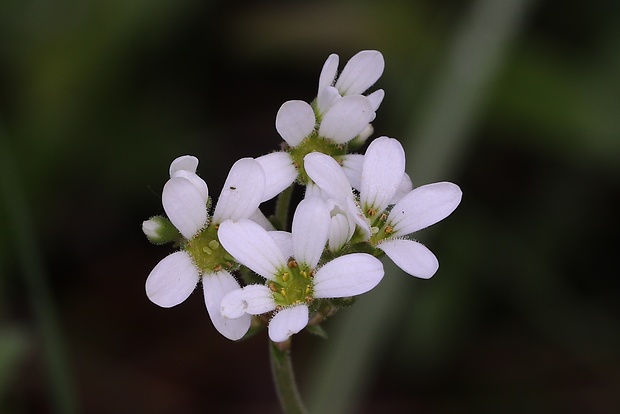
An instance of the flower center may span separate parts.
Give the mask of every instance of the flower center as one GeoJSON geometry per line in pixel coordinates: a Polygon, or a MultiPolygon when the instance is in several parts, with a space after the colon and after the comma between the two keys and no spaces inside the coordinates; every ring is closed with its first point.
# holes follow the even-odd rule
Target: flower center
{"type": "Polygon", "coordinates": [[[304,162],[303,160],[306,155],[313,152],[318,152],[335,157],[346,154],[346,145],[338,144],[326,139],[319,137],[315,131],[310,136],[304,139],[298,146],[290,148],[288,150],[299,172],[299,181],[304,184],[306,184],[311,181],[304,169],[304,162]]]}
{"type": "Polygon", "coordinates": [[[373,247],[374,246],[381,241],[392,236],[394,230],[392,226],[387,221],[388,216],[387,212],[382,213],[378,214],[376,210],[371,208],[364,212],[367,218],[368,217],[371,223],[371,236],[369,241],[373,247]]]}
{"type": "Polygon", "coordinates": [[[313,299],[313,286],[312,281],[315,271],[304,264],[300,265],[294,260],[290,260],[287,267],[276,275],[274,281],[269,281],[268,286],[272,290],[274,299],[277,305],[284,307],[304,303],[310,303],[313,299]]]}
{"type": "Polygon", "coordinates": [[[191,256],[195,264],[201,271],[201,273],[210,273],[219,271],[223,269],[231,269],[235,263],[233,258],[221,245],[217,236],[217,226],[212,224],[204,229],[186,243],[185,249],[191,256]]]}

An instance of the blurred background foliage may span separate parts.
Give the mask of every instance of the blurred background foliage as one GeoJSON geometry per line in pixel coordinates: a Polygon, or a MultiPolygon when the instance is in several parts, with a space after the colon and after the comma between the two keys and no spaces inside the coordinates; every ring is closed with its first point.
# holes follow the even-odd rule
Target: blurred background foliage
{"type": "Polygon", "coordinates": [[[4,0],[0,6],[0,277],[0,413],[121,413],[278,412],[269,372],[266,335],[233,344],[218,335],[209,322],[199,293],[173,309],[160,309],[147,300],[143,285],[150,270],[170,249],[149,245],[139,228],[143,219],[162,212],[160,194],[172,158],[188,153],[200,157],[199,172],[216,196],[234,160],[266,153],[280,145],[273,123],[280,104],[289,99],[313,99],[322,63],[330,53],[339,53],[342,63],[362,48],[381,50],[387,67],[377,86],[387,91],[375,123],[375,134],[400,138],[408,152],[408,170],[416,185],[442,180],[457,182],[464,190],[463,203],[451,217],[420,236],[440,258],[441,268],[430,282],[412,279],[391,266],[381,286],[326,323],[329,341],[301,334],[295,338],[294,359],[304,395],[314,412],[519,413],[616,413],[620,408],[620,320],[617,212],[620,206],[620,3],[610,0],[553,2],[548,0],[380,1],[365,0],[229,2],[182,0],[4,0]]]}

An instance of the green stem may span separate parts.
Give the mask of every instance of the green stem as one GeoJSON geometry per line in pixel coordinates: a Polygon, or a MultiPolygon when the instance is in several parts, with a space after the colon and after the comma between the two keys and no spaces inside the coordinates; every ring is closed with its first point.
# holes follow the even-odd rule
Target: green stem
{"type": "Polygon", "coordinates": [[[293,190],[296,183],[293,183],[279,195],[276,201],[275,212],[275,217],[277,224],[278,230],[286,230],[287,228],[289,213],[293,190]]]}
{"type": "Polygon", "coordinates": [[[290,342],[282,343],[275,343],[270,340],[270,357],[272,374],[275,386],[282,410],[286,414],[306,414],[307,411],[301,400],[294,374],[292,365],[290,349],[290,342]]]}

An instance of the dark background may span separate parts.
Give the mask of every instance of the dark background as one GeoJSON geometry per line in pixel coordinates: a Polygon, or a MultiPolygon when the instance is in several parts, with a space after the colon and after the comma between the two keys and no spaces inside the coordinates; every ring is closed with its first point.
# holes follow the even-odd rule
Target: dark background
{"type": "Polygon", "coordinates": [[[273,124],[280,104],[291,99],[313,100],[321,67],[329,53],[339,53],[342,65],[360,49],[377,49],[385,55],[386,69],[377,86],[387,92],[376,119],[374,136],[386,135],[400,139],[409,154],[407,167],[415,185],[442,180],[457,182],[465,192],[462,204],[452,216],[420,235],[438,257],[442,267],[430,281],[415,280],[392,267],[379,287],[327,322],[328,342],[302,332],[294,338],[294,359],[303,394],[313,412],[520,413],[614,413],[620,410],[620,318],[617,214],[620,206],[620,48],[619,3],[611,0],[554,2],[549,0],[405,1],[250,1],[141,0],[7,0],[0,5],[0,155],[2,182],[0,209],[0,413],[120,413],[279,412],[269,370],[266,333],[237,344],[220,337],[209,322],[199,290],[176,308],[161,309],[145,298],[144,282],[151,268],[171,250],[150,245],[141,232],[141,221],[163,212],[160,195],[172,158],[191,153],[200,159],[199,171],[216,197],[231,165],[241,157],[263,155],[281,143],[273,124]]]}

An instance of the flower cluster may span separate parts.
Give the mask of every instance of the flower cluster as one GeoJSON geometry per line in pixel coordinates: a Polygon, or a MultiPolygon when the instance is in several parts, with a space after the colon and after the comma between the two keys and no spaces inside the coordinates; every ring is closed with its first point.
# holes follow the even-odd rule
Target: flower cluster
{"type": "Polygon", "coordinates": [[[156,264],[146,281],[146,293],[151,301],[162,307],[174,306],[186,300],[198,284],[202,283],[206,308],[215,327],[226,338],[237,340],[246,335],[254,321],[258,327],[267,322],[269,338],[275,342],[283,342],[309,325],[316,326],[338,309],[353,302],[353,298],[374,288],[385,275],[380,258],[386,255],[407,274],[428,279],[438,270],[438,260],[429,249],[412,238],[412,234],[447,217],[460,203],[462,193],[457,185],[447,182],[434,183],[414,188],[405,170],[405,155],[402,145],[394,138],[380,137],[373,140],[364,154],[356,153],[373,133],[372,122],[384,97],[382,89],[365,94],[381,75],[384,68],[383,56],[378,51],[362,51],[352,57],[338,76],[339,57],[333,54],[327,59],[320,74],[317,97],[310,103],[299,100],[288,101],[281,106],[276,117],[276,129],[284,141],[283,149],[254,159],[245,157],[232,166],[216,205],[212,209],[207,184],[196,174],[198,159],[187,155],[175,159],[170,166],[170,178],[163,188],[162,201],[166,217],[157,216],[143,222],[143,231],[153,243],[173,243],[179,249],[156,264]],[[281,216],[266,217],[260,209],[262,203],[288,191],[294,185],[305,186],[305,196],[295,209],[290,232],[281,216]]]}

